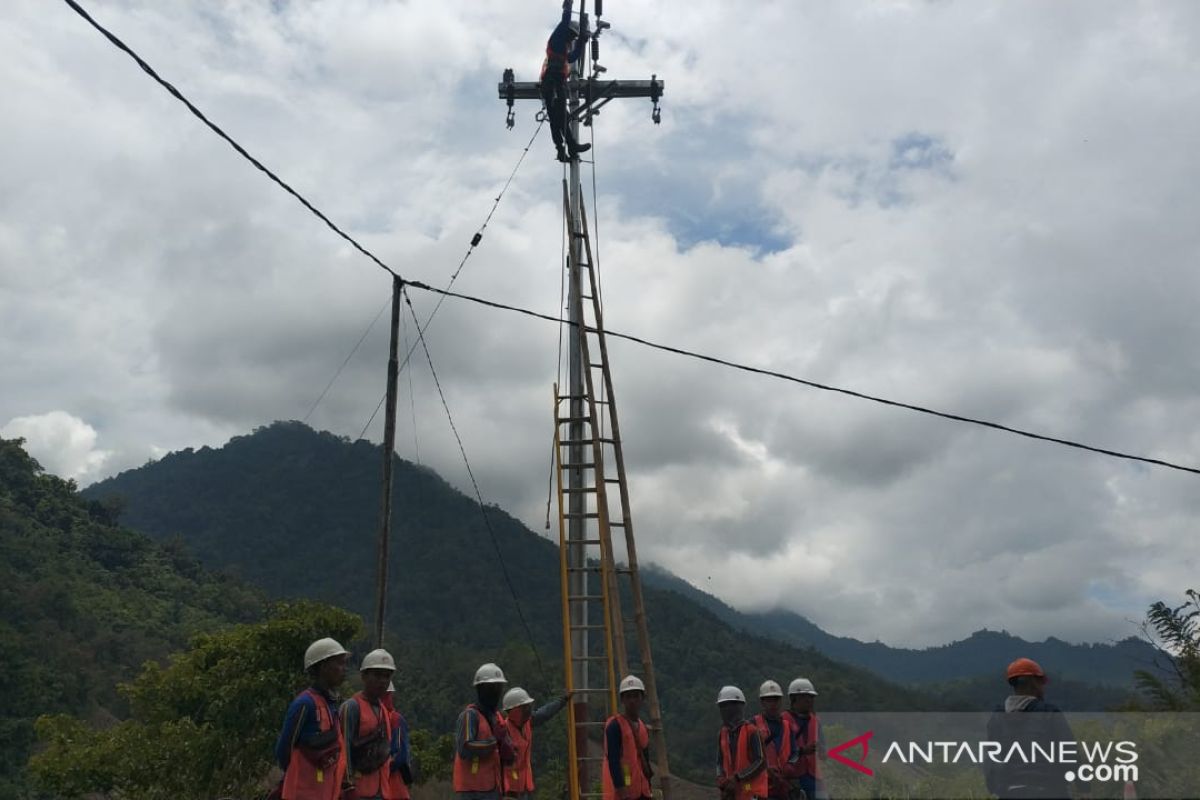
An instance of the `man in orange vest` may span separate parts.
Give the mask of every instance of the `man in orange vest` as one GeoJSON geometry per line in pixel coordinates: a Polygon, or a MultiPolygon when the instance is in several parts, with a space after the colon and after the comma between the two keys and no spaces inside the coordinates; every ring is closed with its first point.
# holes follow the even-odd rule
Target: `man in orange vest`
{"type": "Polygon", "coordinates": [[[602,791],[604,800],[648,800],[652,797],[651,782],[653,776],[648,753],[649,739],[648,730],[639,717],[645,693],[644,683],[635,676],[626,676],[619,685],[619,696],[623,712],[612,716],[606,721],[604,741],[604,764],[602,768],[602,791]]]}
{"type": "Polygon", "coordinates": [[[815,699],[818,693],[810,680],[798,677],[789,684],[788,693],[791,706],[785,713],[793,728],[790,762],[784,773],[796,788],[802,791],[809,800],[829,800],[819,761],[825,757],[825,746],[820,720],[815,711],[815,699]]]}
{"type": "Polygon", "coordinates": [[[546,44],[546,54],[541,73],[541,94],[545,104],[552,137],[556,148],[558,161],[567,162],[591,148],[589,143],[580,145],[575,139],[567,119],[568,85],[572,64],[581,58],[588,37],[585,31],[581,36],[579,23],[572,19],[572,0],[564,0],[562,19],[552,32],[546,44]],[[564,152],[564,140],[567,148],[564,152]]]}
{"type": "Polygon", "coordinates": [[[768,796],[777,800],[789,800],[792,787],[783,775],[791,758],[791,748],[794,735],[790,718],[782,714],[783,693],[779,684],[772,680],[766,680],[760,687],[759,693],[761,712],[752,719],[757,728],[765,746],[769,786],[768,796]]]}
{"type": "Polygon", "coordinates": [[[505,797],[521,800],[531,800],[535,788],[531,764],[533,729],[540,726],[558,714],[570,699],[572,694],[568,693],[534,710],[533,706],[534,700],[523,688],[515,687],[504,694],[502,705],[505,722],[514,753],[514,762],[503,770],[505,797]]]}
{"type": "Polygon", "coordinates": [[[499,711],[499,707],[506,681],[502,670],[492,662],[480,666],[475,674],[474,683],[477,699],[460,713],[456,723],[456,737],[453,770],[453,787],[460,800],[500,800],[503,790],[502,768],[515,762],[513,748],[508,738],[506,725],[499,711]]]}
{"type": "Polygon", "coordinates": [[[363,689],[341,705],[343,739],[347,744],[347,783],[355,789],[356,796],[362,800],[396,800],[391,781],[391,761],[393,753],[393,720],[383,701],[392,676],[396,669],[394,659],[386,650],[378,649],[366,654],[359,668],[363,689]]]}
{"type": "Polygon", "coordinates": [[[769,786],[767,766],[762,739],[755,724],[745,719],[745,697],[741,690],[734,686],[725,686],[719,692],[717,702],[723,723],[718,736],[717,784],[723,800],[761,800],[768,796],[769,786]]]}
{"type": "Polygon", "coordinates": [[[311,686],[298,695],[289,706],[275,752],[277,761],[284,773],[279,795],[286,800],[353,800],[353,789],[344,783],[346,772],[346,750],[338,717],[336,690],[345,680],[348,652],[332,638],[316,640],[306,649],[304,664],[311,686]]]}

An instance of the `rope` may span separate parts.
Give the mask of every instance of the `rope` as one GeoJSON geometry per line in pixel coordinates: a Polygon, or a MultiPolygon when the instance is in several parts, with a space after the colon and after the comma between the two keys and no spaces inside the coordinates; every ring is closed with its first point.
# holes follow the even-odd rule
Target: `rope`
{"type": "Polygon", "coordinates": [[[503,557],[497,536],[493,528],[475,476],[434,366],[425,337],[420,331],[419,321],[406,290],[402,289],[404,299],[411,315],[418,326],[418,339],[425,355],[444,410],[464,463],[470,481],[487,531],[494,547],[503,578],[514,603],[515,608],[533,653],[543,680],[546,680],[546,671],[529,625],[526,619],[503,557]]]}

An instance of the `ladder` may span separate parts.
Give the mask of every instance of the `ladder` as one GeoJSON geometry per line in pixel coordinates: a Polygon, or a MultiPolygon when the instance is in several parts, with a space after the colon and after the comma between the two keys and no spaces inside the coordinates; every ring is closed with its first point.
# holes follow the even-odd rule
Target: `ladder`
{"type": "Polygon", "coordinates": [[[579,321],[577,366],[582,373],[575,392],[554,387],[554,455],[558,505],[565,686],[575,695],[568,708],[569,800],[600,797],[603,723],[618,710],[617,683],[624,675],[637,674],[646,686],[645,704],[655,765],[655,779],[663,800],[670,800],[670,774],[637,559],[623,451],[603,322],[598,271],[593,256],[581,187],[577,187],[579,220],[572,220],[566,180],[563,184],[565,213],[571,244],[567,265],[574,307],[572,319],[579,321]],[[631,671],[620,577],[627,577],[640,670],[631,671]],[[611,532],[615,528],[624,535],[625,566],[617,566],[611,532]]]}

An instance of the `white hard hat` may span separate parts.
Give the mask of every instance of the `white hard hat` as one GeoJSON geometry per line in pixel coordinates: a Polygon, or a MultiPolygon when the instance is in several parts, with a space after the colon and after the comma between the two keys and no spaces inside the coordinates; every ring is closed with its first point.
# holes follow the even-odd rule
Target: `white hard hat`
{"type": "Polygon", "coordinates": [[[528,704],[532,704],[535,700],[527,691],[519,687],[514,687],[505,693],[502,700],[502,710],[506,712],[514,708],[528,704]]]}
{"type": "Polygon", "coordinates": [[[717,701],[718,705],[727,702],[734,702],[745,703],[745,697],[742,691],[737,686],[725,686],[720,689],[717,701]]]}
{"type": "Polygon", "coordinates": [[[390,653],[383,649],[377,649],[370,652],[364,657],[360,667],[360,672],[372,669],[380,669],[395,672],[396,666],[393,658],[390,653]]]}
{"type": "Polygon", "coordinates": [[[347,651],[335,640],[331,638],[322,638],[309,645],[305,652],[304,661],[305,671],[323,661],[337,656],[348,655],[347,651]]]}
{"type": "Polygon", "coordinates": [[[819,693],[815,689],[811,681],[805,678],[798,678],[789,683],[788,692],[789,695],[810,695],[815,696],[819,693]]]}
{"type": "Polygon", "coordinates": [[[485,663],[478,668],[475,674],[473,685],[477,686],[483,684],[502,684],[507,683],[506,679],[501,669],[495,663],[485,663]]]}
{"type": "Polygon", "coordinates": [[[783,693],[779,684],[772,680],[767,680],[762,683],[759,690],[759,698],[783,697],[783,693]]]}
{"type": "Polygon", "coordinates": [[[619,685],[619,694],[623,694],[632,691],[640,691],[645,693],[645,686],[641,679],[636,676],[629,675],[623,678],[619,685]]]}

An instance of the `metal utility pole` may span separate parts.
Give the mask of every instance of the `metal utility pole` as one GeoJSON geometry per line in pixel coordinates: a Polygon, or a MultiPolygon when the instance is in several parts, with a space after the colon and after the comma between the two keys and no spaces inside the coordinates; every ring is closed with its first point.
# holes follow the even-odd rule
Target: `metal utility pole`
{"type": "MultiPolygon", "coordinates": [[[[599,783],[602,760],[593,754],[598,730],[607,714],[616,713],[616,678],[629,673],[617,572],[629,574],[654,747],[658,763],[657,779],[665,800],[669,800],[670,777],[633,538],[624,466],[598,296],[598,269],[593,259],[581,192],[580,160],[571,158],[563,193],[568,233],[568,273],[569,367],[566,394],[555,393],[556,459],[558,475],[567,687],[576,693],[571,710],[570,800],[596,795],[592,788],[599,783]],[[629,569],[615,568],[609,526],[624,529],[629,569]],[[619,484],[620,511],[610,515],[608,485],[619,484]],[[604,464],[615,462],[617,478],[605,478],[604,464]],[[607,424],[613,435],[602,433],[607,424]]],[[[659,100],[665,88],[655,75],[648,81],[603,80],[604,67],[599,65],[599,35],[611,26],[600,19],[603,3],[596,1],[596,31],[590,42],[590,71],[586,57],[572,64],[568,88],[568,123],[576,143],[582,126],[591,126],[605,104],[616,98],[650,98],[654,123],[660,122],[659,100]]],[[[499,97],[508,104],[508,127],[513,128],[515,100],[542,100],[540,82],[517,82],[510,68],[499,85],[499,97]]],[[[581,36],[589,35],[585,0],[578,11],[581,36]]]]}
{"type": "Polygon", "coordinates": [[[391,321],[386,399],[383,453],[384,459],[383,468],[380,525],[378,539],[376,607],[374,639],[375,648],[383,647],[388,576],[389,541],[391,530],[392,504],[392,479],[395,439],[398,374],[398,342],[403,281],[398,277],[394,277],[391,314],[391,321]]]}

